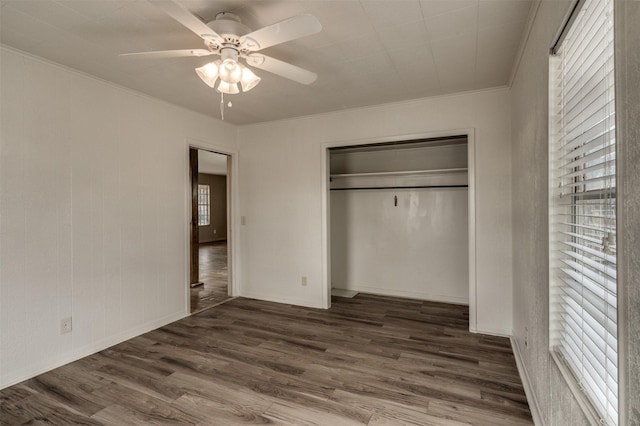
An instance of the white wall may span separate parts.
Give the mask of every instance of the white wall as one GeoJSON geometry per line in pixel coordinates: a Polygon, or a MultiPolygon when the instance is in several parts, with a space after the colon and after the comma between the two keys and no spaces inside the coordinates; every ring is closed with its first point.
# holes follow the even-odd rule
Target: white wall
{"type": "Polygon", "coordinates": [[[446,143],[442,141],[428,143],[416,142],[396,147],[392,146],[365,148],[351,148],[331,150],[330,159],[330,174],[346,174],[376,172],[390,172],[420,170],[429,170],[451,168],[463,168],[467,167],[468,148],[465,138],[451,140],[446,143]]]}
{"type": "Polygon", "coordinates": [[[70,70],[3,48],[0,52],[1,79],[0,246],[0,388],[187,315],[187,261],[186,257],[187,189],[187,154],[185,137],[219,146],[236,147],[236,127],[152,99],[70,70]],[[73,316],[73,333],[59,335],[60,319],[73,316]]]}
{"type": "Polygon", "coordinates": [[[619,371],[621,411],[621,424],[640,425],[640,256],[637,251],[640,246],[640,132],[640,33],[640,1],[623,0],[614,2],[615,18],[616,114],[618,118],[617,129],[617,183],[619,196],[617,213],[619,231],[617,237],[618,265],[619,359],[619,371]]]}
{"type": "Polygon", "coordinates": [[[246,216],[246,225],[240,227],[242,270],[241,295],[263,299],[321,307],[323,298],[323,269],[322,186],[323,144],[345,141],[382,139],[396,136],[443,132],[449,134],[454,130],[473,128],[475,137],[476,196],[477,302],[477,331],[510,335],[511,329],[511,214],[510,117],[509,94],[507,88],[398,103],[275,122],[240,127],[238,133],[240,148],[240,215],[246,216]],[[307,276],[307,286],[301,286],[301,276],[307,276]]]}
{"type": "MultiPolygon", "coordinates": [[[[549,48],[572,2],[541,1],[521,63],[512,87],[513,169],[513,206],[514,336],[516,354],[521,360],[528,389],[529,402],[540,423],[547,425],[587,425],[587,420],[549,354],[548,219],[548,57],[549,48]]],[[[639,342],[640,310],[640,266],[638,262],[640,195],[640,150],[638,142],[640,128],[638,124],[640,73],[640,27],[636,24],[640,18],[640,1],[615,0],[616,85],[618,213],[618,312],[621,425],[640,425],[640,346],[639,342]]]]}
{"type": "Polygon", "coordinates": [[[466,188],[443,188],[439,189],[396,189],[341,191],[331,191],[331,287],[363,292],[463,304],[469,304],[468,241],[468,192],[466,188]],[[397,196],[398,206],[393,202],[397,196]]]}
{"type": "MultiPolygon", "coordinates": [[[[549,48],[572,2],[566,1],[541,1],[523,57],[512,87],[513,183],[513,269],[514,275],[513,330],[516,354],[520,358],[529,387],[528,398],[531,407],[541,424],[550,426],[584,425],[588,422],[549,354],[548,215],[548,62],[549,48]]],[[[640,425],[640,296],[638,251],[640,234],[640,147],[639,141],[640,70],[640,1],[616,0],[614,4],[615,14],[615,42],[617,142],[618,228],[618,297],[619,365],[621,425],[640,425]]]]}
{"type": "Polygon", "coordinates": [[[514,229],[513,236],[514,260],[514,336],[516,355],[522,358],[526,374],[525,378],[533,390],[528,394],[530,404],[535,417],[540,411],[540,422],[549,425],[576,425],[587,424],[585,418],[549,354],[548,231],[548,59],[550,46],[559,29],[570,2],[542,2],[538,10],[519,69],[512,87],[513,168],[518,171],[513,175],[513,207],[514,229]]]}

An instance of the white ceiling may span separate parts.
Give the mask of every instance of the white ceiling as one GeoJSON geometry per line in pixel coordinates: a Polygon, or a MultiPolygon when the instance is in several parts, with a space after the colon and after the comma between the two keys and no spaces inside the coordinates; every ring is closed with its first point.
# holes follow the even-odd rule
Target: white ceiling
{"type": "MultiPolygon", "coordinates": [[[[212,20],[219,11],[237,13],[250,28],[257,29],[301,13],[312,13],[322,22],[323,32],[267,49],[263,53],[318,73],[318,80],[308,87],[261,70],[254,70],[263,81],[249,93],[227,96],[235,105],[225,111],[225,120],[237,124],[253,123],[504,85],[508,84],[533,0],[368,0],[326,1],[304,0],[277,1],[257,0],[183,0],[185,6],[206,21],[212,20]]],[[[0,0],[0,43],[13,47],[213,117],[220,117],[220,95],[200,81],[193,69],[213,59],[209,58],[140,59],[118,57],[119,53],[204,47],[202,40],[146,0],[0,0]]]]}

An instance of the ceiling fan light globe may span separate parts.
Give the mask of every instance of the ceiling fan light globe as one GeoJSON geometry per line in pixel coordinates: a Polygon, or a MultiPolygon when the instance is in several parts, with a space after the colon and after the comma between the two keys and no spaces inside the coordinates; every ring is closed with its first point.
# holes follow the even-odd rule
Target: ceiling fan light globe
{"type": "Polygon", "coordinates": [[[206,84],[214,89],[219,72],[219,66],[214,62],[210,62],[201,67],[195,69],[196,73],[202,80],[206,84]]]}
{"type": "Polygon", "coordinates": [[[217,88],[218,91],[225,94],[237,94],[239,93],[239,89],[236,83],[231,83],[231,84],[221,80],[217,88]]]}
{"type": "Polygon", "coordinates": [[[242,69],[240,64],[230,59],[226,59],[228,60],[223,61],[219,69],[219,75],[221,80],[229,84],[233,84],[237,83],[241,80],[242,74],[242,69]]]}
{"type": "Polygon", "coordinates": [[[262,79],[256,75],[247,67],[242,67],[242,74],[241,83],[243,92],[247,92],[259,84],[262,79]]]}

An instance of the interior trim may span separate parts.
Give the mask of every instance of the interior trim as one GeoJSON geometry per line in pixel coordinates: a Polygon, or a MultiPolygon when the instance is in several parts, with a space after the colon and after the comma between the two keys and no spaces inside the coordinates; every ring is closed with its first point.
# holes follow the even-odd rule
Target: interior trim
{"type": "Polygon", "coordinates": [[[545,426],[544,419],[530,379],[524,363],[523,357],[516,339],[512,335],[510,339],[513,353],[515,358],[518,371],[521,378],[534,423],[535,426],[545,426]]]}

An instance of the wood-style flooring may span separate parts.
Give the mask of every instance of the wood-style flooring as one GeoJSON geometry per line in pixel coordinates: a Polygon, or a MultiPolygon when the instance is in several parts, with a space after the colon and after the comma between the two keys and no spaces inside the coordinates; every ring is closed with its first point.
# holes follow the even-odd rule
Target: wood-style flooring
{"type": "Polygon", "coordinates": [[[316,425],[532,425],[531,417],[508,339],[468,333],[468,308],[461,306],[360,294],[351,299],[334,297],[332,309],[322,310],[238,298],[0,391],[0,424],[173,425],[224,425],[247,424],[316,425]]]}
{"type": "Polygon", "coordinates": [[[199,246],[199,280],[204,284],[190,289],[191,312],[197,312],[210,307],[231,298],[228,294],[228,258],[227,241],[216,241],[218,242],[202,243],[199,246]]]}

